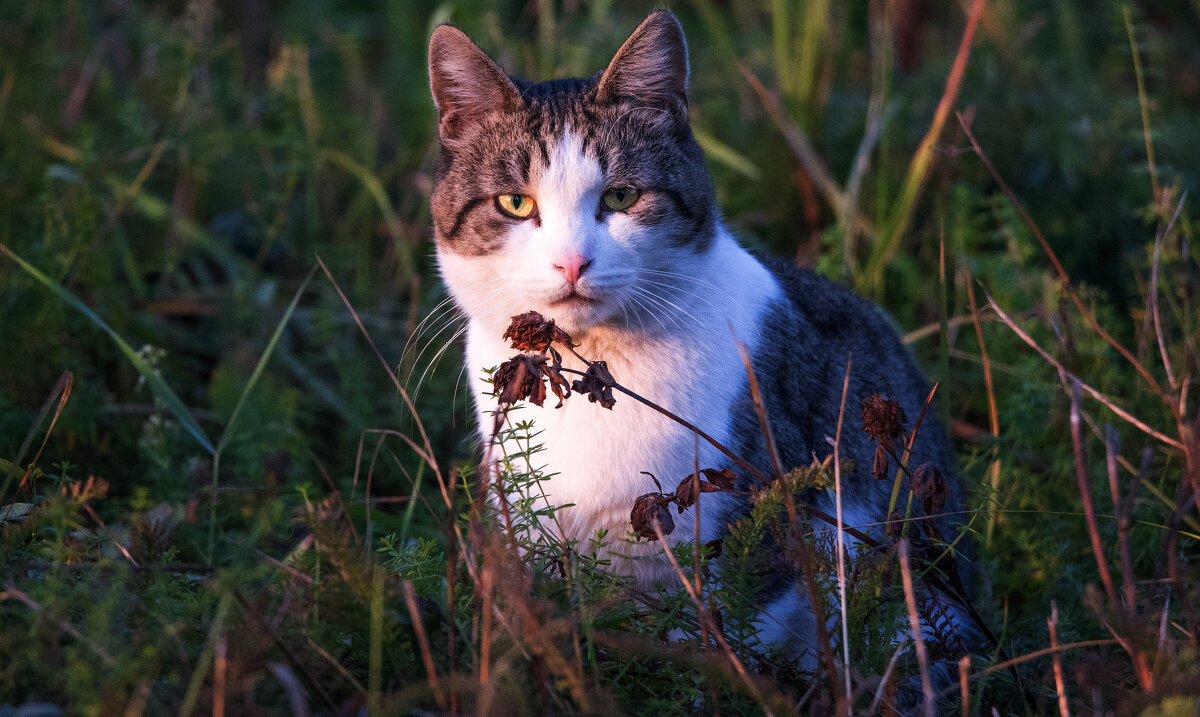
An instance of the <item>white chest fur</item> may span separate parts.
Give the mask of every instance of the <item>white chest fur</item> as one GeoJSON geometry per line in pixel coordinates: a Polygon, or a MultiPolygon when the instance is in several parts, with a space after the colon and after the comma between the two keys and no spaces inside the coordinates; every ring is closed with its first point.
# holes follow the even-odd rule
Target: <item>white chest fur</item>
{"type": "MultiPolygon", "coordinates": [[[[592,360],[604,360],[618,383],[688,420],[722,443],[730,443],[731,404],[745,388],[745,370],[734,342],[734,335],[755,351],[760,317],[781,291],[771,274],[722,230],[710,250],[690,268],[696,281],[664,302],[657,330],[640,332],[599,326],[577,336],[579,353],[592,360]]],[[[557,523],[543,527],[579,542],[579,550],[589,551],[588,542],[599,530],[607,531],[607,553],[621,572],[635,576],[641,584],[674,581],[669,564],[653,557],[662,549],[657,543],[628,543],[631,509],[637,496],[657,490],[643,471],[655,474],[667,492],[693,470],[697,446],[690,431],[630,397],[617,393],[617,403],[610,411],[575,394],[557,409],[552,395],[543,407],[524,404],[513,414],[514,419],[533,421],[544,450],[534,456],[533,465],[554,476],[542,484],[552,505],[574,504],[558,513],[557,523]]],[[[485,446],[489,440],[496,401],[481,378],[482,369],[499,365],[515,353],[491,323],[472,321],[468,329],[467,361],[485,446]]],[[[718,495],[708,494],[701,506],[701,540],[715,539],[720,528],[713,519],[718,495]]],[[[671,542],[692,539],[694,509],[677,516],[671,542]]],[[[701,439],[698,454],[701,468],[728,464],[729,460],[701,439]]],[[[580,362],[568,355],[563,365],[582,370],[580,362]]]]}

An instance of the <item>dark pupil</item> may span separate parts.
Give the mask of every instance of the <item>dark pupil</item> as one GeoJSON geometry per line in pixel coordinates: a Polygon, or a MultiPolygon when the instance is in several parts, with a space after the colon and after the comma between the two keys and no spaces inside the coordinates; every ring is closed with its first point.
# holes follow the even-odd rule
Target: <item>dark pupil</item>
{"type": "Polygon", "coordinates": [[[514,210],[519,211],[523,203],[523,197],[520,195],[512,195],[512,199],[511,202],[514,210]]]}
{"type": "Polygon", "coordinates": [[[626,195],[626,191],[623,189],[614,190],[614,197],[617,204],[624,203],[626,195]]]}

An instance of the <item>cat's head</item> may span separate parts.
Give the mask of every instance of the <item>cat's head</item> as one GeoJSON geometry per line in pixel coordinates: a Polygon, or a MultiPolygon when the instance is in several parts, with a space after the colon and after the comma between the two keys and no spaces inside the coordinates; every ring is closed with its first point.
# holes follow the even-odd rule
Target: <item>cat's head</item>
{"type": "Polygon", "coordinates": [[[442,152],[432,199],[433,223],[441,273],[458,304],[474,319],[496,326],[506,325],[511,315],[533,309],[553,318],[568,331],[581,332],[598,325],[643,324],[662,304],[663,287],[680,283],[713,240],[717,218],[714,197],[701,152],[688,127],[686,88],[688,73],[687,49],[681,27],[671,12],[652,13],[623,44],[605,70],[589,78],[531,82],[507,75],[460,30],[446,24],[433,31],[429,51],[430,80],[438,111],[442,152]]]}

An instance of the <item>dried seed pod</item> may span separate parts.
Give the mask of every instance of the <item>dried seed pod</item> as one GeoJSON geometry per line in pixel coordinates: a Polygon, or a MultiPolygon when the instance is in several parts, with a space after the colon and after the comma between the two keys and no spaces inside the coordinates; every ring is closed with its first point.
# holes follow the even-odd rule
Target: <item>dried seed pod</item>
{"type": "Polygon", "coordinates": [[[518,350],[529,352],[545,352],[550,346],[552,342],[557,341],[571,347],[576,346],[569,334],[556,326],[553,319],[548,320],[542,315],[535,311],[530,311],[523,314],[513,316],[510,324],[501,338],[512,339],[511,347],[518,350]]]}
{"type": "Polygon", "coordinates": [[[873,394],[863,399],[862,408],[863,431],[889,449],[893,447],[894,441],[904,435],[907,418],[903,408],[896,402],[878,394],[873,394]]]}
{"type": "Polygon", "coordinates": [[[949,492],[949,486],[942,472],[929,462],[925,462],[913,469],[910,476],[910,489],[914,495],[920,498],[926,515],[932,515],[941,510],[945,503],[949,492]]]}
{"type": "Polygon", "coordinates": [[[594,361],[589,366],[583,378],[573,382],[571,387],[573,391],[587,395],[589,402],[599,402],[602,406],[611,410],[616,401],[611,390],[616,382],[607,368],[606,361],[594,361]]]}
{"type": "Polygon", "coordinates": [[[887,449],[882,442],[877,445],[874,457],[872,473],[878,480],[885,480],[889,477],[890,469],[890,457],[887,449]]]}
{"type": "Polygon", "coordinates": [[[904,513],[900,511],[895,511],[891,513],[888,521],[885,526],[885,535],[893,542],[899,541],[903,534],[903,528],[906,521],[904,513]]]}
{"type": "Polygon", "coordinates": [[[666,495],[659,493],[649,493],[636,498],[630,517],[630,522],[639,542],[643,537],[652,540],[658,540],[658,534],[654,528],[654,520],[657,519],[662,535],[668,535],[674,531],[674,521],[667,507],[669,503],[674,500],[674,496],[666,495]]]}

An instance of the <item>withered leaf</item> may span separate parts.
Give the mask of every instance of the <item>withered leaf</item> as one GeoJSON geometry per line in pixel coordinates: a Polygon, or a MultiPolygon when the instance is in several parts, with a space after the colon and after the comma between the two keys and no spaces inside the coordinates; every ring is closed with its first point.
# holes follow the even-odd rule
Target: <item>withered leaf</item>
{"type": "Polygon", "coordinates": [[[680,481],[675,491],[675,500],[679,514],[695,504],[698,499],[699,493],[708,493],[720,491],[720,487],[706,480],[696,480],[696,474],[691,474],[680,481]],[[697,494],[697,484],[699,489],[697,494]]]}
{"type": "Polygon", "coordinates": [[[582,378],[573,382],[571,386],[573,391],[587,395],[589,402],[598,402],[604,407],[611,410],[615,402],[612,389],[616,382],[609,371],[605,361],[594,361],[590,365],[582,378]]]}
{"type": "Polygon", "coordinates": [[[511,347],[518,350],[529,352],[545,352],[550,346],[552,342],[557,341],[571,347],[576,346],[569,334],[556,326],[553,319],[548,320],[542,315],[534,310],[513,317],[502,338],[512,339],[511,347]]]}
{"type": "Polygon", "coordinates": [[[942,472],[928,461],[914,468],[910,476],[910,490],[921,500],[926,515],[932,515],[941,510],[945,503],[949,490],[949,486],[942,472]]]}
{"type": "Polygon", "coordinates": [[[862,400],[862,411],[863,431],[889,449],[893,447],[895,440],[904,434],[907,417],[902,407],[897,402],[878,394],[872,394],[862,400]]]}
{"type": "Polygon", "coordinates": [[[669,503],[674,500],[674,496],[657,493],[649,493],[636,498],[630,517],[630,522],[639,542],[643,537],[652,540],[658,540],[658,534],[654,528],[654,520],[657,519],[662,535],[670,535],[674,529],[674,521],[667,507],[669,503]]]}
{"type": "Polygon", "coordinates": [[[890,460],[887,448],[882,442],[877,445],[874,457],[872,473],[877,480],[884,480],[889,477],[890,467],[890,460]]]}
{"type": "Polygon", "coordinates": [[[734,490],[736,479],[736,475],[731,469],[720,469],[706,468],[700,471],[718,488],[724,490],[734,490]]]}

